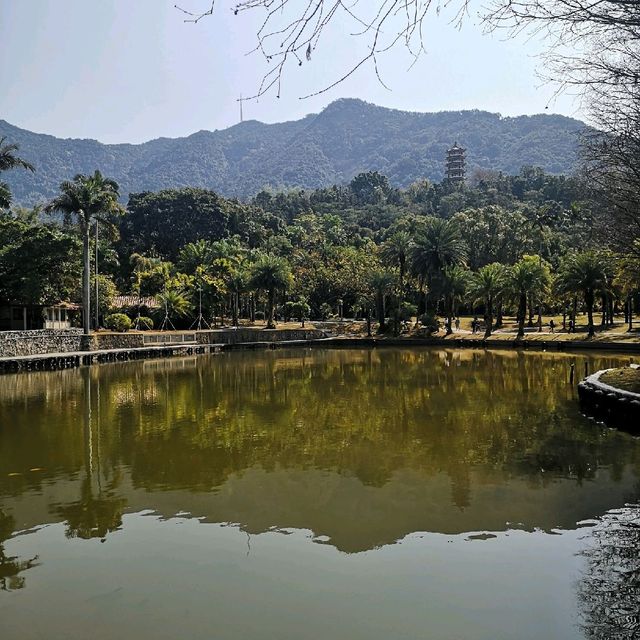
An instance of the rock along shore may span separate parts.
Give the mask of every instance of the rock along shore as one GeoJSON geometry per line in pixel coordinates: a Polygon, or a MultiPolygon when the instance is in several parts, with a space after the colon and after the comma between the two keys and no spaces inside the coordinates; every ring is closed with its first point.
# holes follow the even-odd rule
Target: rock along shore
{"type": "Polygon", "coordinates": [[[635,434],[640,434],[640,394],[625,390],[606,384],[599,379],[611,369],[605,369],[592,374],[579,383],[578,388],[581,410],[587,415],[612,427],[617,427],[635,434]]]}

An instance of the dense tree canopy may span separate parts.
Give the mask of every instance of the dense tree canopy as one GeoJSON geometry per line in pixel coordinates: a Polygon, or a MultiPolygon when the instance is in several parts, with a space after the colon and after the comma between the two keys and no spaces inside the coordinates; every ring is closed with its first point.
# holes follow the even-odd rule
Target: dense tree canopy
{"type": "Polygon", "coordinates": [[[42,305],[55,303],[77,297],[79,290],[79,280],[77,276],[81,267],[81,252],[79,240],[56,226],[34,223],[0,214],[0,301],[17,303],[42,305]]]}
{"type": "MultiPolygon", "coordinates": [[[[593,200],[580,179],[546,174],[538,168],[525,167],[515,176],[485,171],[474,175],[466,186],[420,180],[406,189],[391,188],[385,177],[372,171],[355,177],[349,185],[312,190],[264,191],[244,204],[202,189],[188,188],[131,195],[125,215],[111,219],[116,233],[100,235],[100,275],[109,299],[117,292],[132,295],[133,304],[126,310],[133,320],[153,312],[134,304],[136,299],[159,306],[155,320],[158,327],[168,310],[172,324],[185,327],[200,323],[214,324],[265,317],[270,327],[281,318],[320,319],[335,315],[375,320],[377,332],[400,331],[407,320],[434,330],[438,315],[445,318],[448,332],[460,312],[484,317],[485,336],[502,327],[504,315],[517,315],[520,336],[544,310],[574,317],[581,309],[589,314],[592,334],[595,329],[593,310],[603,311],[602,326],[610,326],[615,311],[632,309],[640,288],[634,252],[619,254],[604,250],[597,224],[601,203],[593,200]],[[592,251],[597,254],[602,277],[588,288],[576,269],[587,262],[592,251]]],[[[8,229],[28,224],[42,234],[58,233],[75,243],[88,227],[76,228],[67,220],[41,222],[38,212],[16,208],[5,216],[8,229]]],[[[68,276],[77,284],[59,295],[76,300],[80,273],[72,267],[68,276]]],[[[20,241],[8,237],[4,256],[19,256],[20,241]]],[[[11,282],[12,267],[4,261],[5,281],[11,282]]],[[[33,294],[31,300],[42,300],[44,296],[33,294]]]]}

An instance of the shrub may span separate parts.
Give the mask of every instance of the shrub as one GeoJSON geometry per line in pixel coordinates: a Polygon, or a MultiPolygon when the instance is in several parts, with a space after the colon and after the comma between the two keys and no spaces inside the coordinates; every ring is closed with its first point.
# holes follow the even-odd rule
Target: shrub
{"type": "Polygon", "coordinates": [[[255,319],[258,320],[264,320],[265,316],[264,312],[262,311],[256,311],[255,314],[255,319]]]}
{"type": "Polygon", "coordinates": [[[281,311],[285,321],[289,321],[295,314],[295,302],[291,301],[287,301],[283,306],[281,311]]]}
{"type": "Polygon", "coordinates": [[[420,316],[420,324],[431,332],[436,333],[440,328],[440,323],[438,319],[433,312],[427,312],[420,316]]]}
{"type": "Polygon", "coordinates": [[[297,318],[304,326],[304,321],[309,318],[311,310],[309,305],[303,298],[291,304],[291,317],[297,318]]]}
{"type": "Polygon", "coordinates": [[[401,304],[400,310],[400,320],[405,321],[409,321],[413,317],[417,315],[417,309],[416,305],[409,303],[405,302],[401,304]]]}
{"type": "Polygon", "coordinates": [[[132,322],[130,318],[126,315],[121,313],[117,313],[106,316],[104,323],[106,328],[118,332],[125,332],[129,330],[132,326],[132,322]]]}
{"type": "Polygon", "coordinates": [[[138,325],[140,330],[151,330],[155,327],[152,318],[144,316],[140,316],[138,320],[138,325]]]}
{"type": "Polygon", "coordinates": [[[320,313],[321,319],[325,320],[329,318],[333,315],[333,310],[332,306],[328,303],[323,303],[320,307],[320,313]]]}

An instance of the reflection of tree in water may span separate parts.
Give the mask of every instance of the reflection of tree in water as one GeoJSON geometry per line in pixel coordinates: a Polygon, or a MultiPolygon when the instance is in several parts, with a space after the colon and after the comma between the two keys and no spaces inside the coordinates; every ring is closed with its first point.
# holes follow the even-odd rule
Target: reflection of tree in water
{"type": "Polygon", "coordinates": [[[608,512],[594,529],[592,544],[583,552],[586,559],[586,569],[578,588],[578,596],[583,618],[582,627],[587,638],[595,640],[636,640],[640,638],[640,503],[608,512]]]}
{"type": "Polygon", "coordinates": [[[22,560],[14,556],[7,556],[2,543],[10,537],[14,531],[15,523],[14,518],[0,510],[0,590],[5,591],[9,591],[25,587],[25,577],[18,574],[28,569],[38,565],[38,555],[28,560],[22,560]]]}
{"type": "Polygon", "coordinates": [[[124,498],[113,497],[113,491],[108,491],[104,494],[100,493],[94,497],[90,479],[85,477],[82,484],[80,501],[57,507],[57,513],[67,521],[66,537],[70,538],[79,538],[83,539],[98,538],[103,538],[109,533],[120,529],[122,524],[122,514],[127,502],[124,498]]]}
{"type": "Polygon", "coordinates": [[[82,398],[84,426],[84,456],[85,476],[82,482],[80,499],[76,502],[57,507],[57,513],[67,521],[66,537],[86,539],[95,538],[105,538],[107,534],[119,529],[122,524],[122,514],[127,502],[125,498],[115,496],[119,481],[119,474],[114,474],[106,491],[102,490],[101,449],[101,426],[99,405],[100,397],[100,382],[92,383],[89,369],[81,369],[83,381],[83,393],[82,398]],[[95,393],[98,407],[96,412],[92,412],[92,395],[95,393]],[[94,474],[97,478],[97,497],[94,491],[94,474]],[[96,468],[94,473],[94,463],[96,468]]]}
{"type": "MultiPolygon", "coordinates": [[[[277,351],[224,354],[216,357],[137,362],[64,372],[35,372],[21,376],[11,389],[0,388],[0,422],[15,425],[10,431],[0,429],[0,466],[28,469],[35,457],[44,466],[75,475],[84,464],[89,485],[81,489],[80,501],[67,507],[75,521],[86,520],[76,531],[99,531],[98,521],[117,528],[117,499],[124,492],[112,483],[109,495],[100,491],[100,481],[116,482],[118,471],[123,468],[135,488],[210,491],[248,469],[322,469],[357,478],[368,487],[385,487],[397,473],[412,469],[424,477],[449,476],[452,503],[462,510],[474,504],[474,491],[484,485],[507,484],[513,479],[525,481],[530,488],[547,488],[559,479],[592,480],[601,471],[616,482],[627,472],[640,474],[640,445],[621,434],[587,425],[579,418],[567,372],[577,357],[563,354],[405,349],[382,350],[277,351]],[[84,410],[85,429],[77,429],[79,412],[84,410]]],[[[26,480],[0,478],[0,489],[13,493],[26,489],[26,480]]],[[[596,369],[616,364],[605,359],[593,362],[596,369]]],[[[46,478],[45,473],[29,479],[35,486],[46,478]]]]}

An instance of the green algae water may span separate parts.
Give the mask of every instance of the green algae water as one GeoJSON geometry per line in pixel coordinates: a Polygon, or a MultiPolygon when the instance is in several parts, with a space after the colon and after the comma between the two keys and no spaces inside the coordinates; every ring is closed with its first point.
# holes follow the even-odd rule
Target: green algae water
{"type": "Polygon", "coordinates": [[[585,372],[629,362],[629,357],[463,350],[385,348],[374,350],[288,350],[231,353],[182,359],[143,361],[0,377],[0,639],[269,639],[464,640],[636,638],[639,631],[639,556],[640,440],[596,424],[579,413],[575,383],[585,372]],[[577,369],[574,384],[568,382],[571,363],[577,369]]]}

